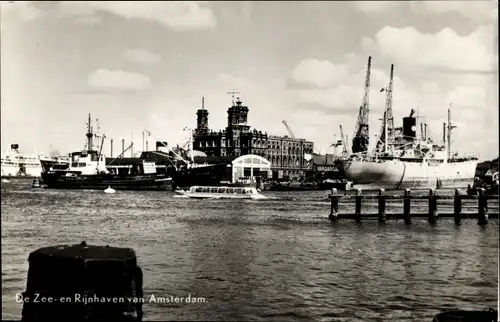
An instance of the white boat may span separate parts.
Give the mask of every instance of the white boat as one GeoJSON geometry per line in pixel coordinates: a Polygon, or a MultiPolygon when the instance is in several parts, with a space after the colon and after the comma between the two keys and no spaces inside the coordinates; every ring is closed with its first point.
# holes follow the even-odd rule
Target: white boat
{"type": "Polygon", "coordinates": [[[1,158],[1,177],[41,177],[42,168],[40,160],[43,157],[40,155],[25,155],[19,151],[19,144],[11,144],[11,150],[6,152],[2,153],[1,158]]]}
{"type": "Polygon", "coordinates": [[[191,198],[202,198],[225,199],[267,199],[267,197],[263,195],[254,187],[240,187],[218,186],[192,186],[188,191],[180,190],[176,190],[175,193],[191,198]]]}

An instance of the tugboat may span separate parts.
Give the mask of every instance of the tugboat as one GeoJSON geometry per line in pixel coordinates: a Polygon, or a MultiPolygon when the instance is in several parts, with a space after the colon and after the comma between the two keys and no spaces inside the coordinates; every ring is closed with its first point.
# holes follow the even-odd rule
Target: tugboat
{"type": "Polygon", "coordinates": [[[93,139],[94,135],[91,123],[91,117],[89,113],[87,137],[87,149],[71,153],[71,158],[69,166],[65,166],[61,169],[52,167],[46,172],[42,173],[42,179],[47,188],[62,189],[87,189],[104,190],[109,187],[118,190],[171,190],[172,184],[172,178],[164,174],[158,174],[156,171],[155,162],[147,160],[139,159],[135,163],[119,169],[112,169],[106,165],[106,159],[102,152],[102,148],[105,136],[103,135],[99,151],[93,149],[93,139]]]}

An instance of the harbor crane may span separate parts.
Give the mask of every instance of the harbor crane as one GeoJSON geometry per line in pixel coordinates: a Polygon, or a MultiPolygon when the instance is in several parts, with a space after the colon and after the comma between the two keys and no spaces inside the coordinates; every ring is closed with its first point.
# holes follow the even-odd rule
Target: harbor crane
{"type": "Polygon", "coordinates": [[[296,138],[290,127],[288,125],[286,121],[287,120],[283,120],[282,122],[285,126],[291,138],[295,139],[296,138]]]}
{"type": "Polygon", "coordinates": [[[353,134],[352,151],[354,153],[360,153],[368,151],[369,141],[369,126],[368,122],[369,110],[369,99],[370,83],[371,61],[371,56],[369,56],[368,61],[367,69],[364,86],[364,93],[362,103],[359,110],[358,118],[356,123],[354,135],[353,134]]]}
{"type": "Polygon", "coordinates": [[[341,124],[340,123],[339,128],[340,128],[341,140],[343,148],[342,153],[343,155],[347,155],[348,154],[347,147],[347,143],[344,134],[343,129],[341,124]]]}
{"type": "Polygon", "coordinates": [[[376,148],[380,152],[385,152],[388,150],[388,146],[391,142],[392,137],[394,132],[394,121],[392,109],[392,102],[393,82],[394,68],[394,64],[391,64],[390,77],[389,83],[387,87],[380,90],[380,92],[386,92],[385,109],[384,116],[376,148]]]}

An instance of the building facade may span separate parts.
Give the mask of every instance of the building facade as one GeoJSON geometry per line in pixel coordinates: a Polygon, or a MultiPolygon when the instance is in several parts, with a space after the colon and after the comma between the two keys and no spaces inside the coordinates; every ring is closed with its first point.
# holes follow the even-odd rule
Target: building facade
{"type": "Polygon", "coordinates": [[[309,161],[313,153],[314,146],[313,142],[298,138],[293,138],[286,136],[279,136],[269,135],[265,132],[259,131],[255,129],[251,129],[247,123],[249,108],[243,105],[238,98],[227,111],[228,119],[227,126],[224,130],[216,131],[210,130],[208,120],[209,112],[203,107],[197,111],[197,127],[193,136],[193,146],[194,150],[202,151],[209,156],[230,156],[237,157],[249,154],[261,156],[270,161],[273,177],[277,177],[300,173],[311,168],[309,161]]]}

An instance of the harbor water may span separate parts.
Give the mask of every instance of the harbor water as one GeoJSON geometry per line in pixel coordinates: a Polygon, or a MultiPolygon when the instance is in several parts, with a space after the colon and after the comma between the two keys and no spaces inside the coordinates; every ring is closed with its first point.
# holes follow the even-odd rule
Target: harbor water
{"type": "Polygon", "coordinates": [[[327,220],[330,208],[325,191],[307,192],[264,192],[277,199],[261,200],[199,200],[180,198],[165,192],[118,192],[110,195],[100,191],[63,191],[31,188],[31,181],[2,183],[1,201],[2,233],[2,315],[4,319],[20,319],[22,304],[16,301],[16,294],[25,291],[29,253],[41,247],[60,244],[76,244],[84,240],[89,244],[134,248],[144,273],[144,320],[152,320],[341,321],[431,321],[434,315],[444,310],[497,308],[498,294],[498,220],[491,220],[485,228],[478,226],[476,220],[464,220],[458,228],[451,219],[443,219],[433,226],[424,220],[414,219],[412,225],[406,226],[401,220],[380,224],[375,221],[365,221],[360,224],[346,220],[334,223],[327,220]],[[191,303],[163,303],[153,300],[152,295],[156,298],[199,298],[191,303]]]}

